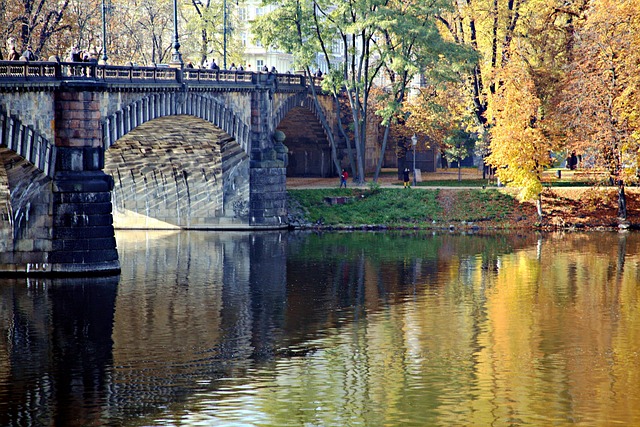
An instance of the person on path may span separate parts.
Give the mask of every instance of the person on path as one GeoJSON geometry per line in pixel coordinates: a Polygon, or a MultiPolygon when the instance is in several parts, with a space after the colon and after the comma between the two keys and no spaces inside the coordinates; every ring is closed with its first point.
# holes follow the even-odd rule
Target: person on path
{"type": "Polygon", "coordinates": [[[342,188],[344,184],[344,188],[347,188],[347,184],[348,174],[346,170],[344,169],[343,168],[341,175],[340,188],[342,188]]]}
{"type": "Polygon", "coordinates": [[[403,172],[403,182],[404,188],[411,188],[410,183],[410,177],[409,179],[410,174],[410,170],[407,168],[405,168],[403,172]]]}
{"type": "Polygon", "coordinates": [[[575,170],[577,167],[578,161],[575,150],[574,150],[569,157],[567,163],[567,167],[571,170],[575,170]]]}

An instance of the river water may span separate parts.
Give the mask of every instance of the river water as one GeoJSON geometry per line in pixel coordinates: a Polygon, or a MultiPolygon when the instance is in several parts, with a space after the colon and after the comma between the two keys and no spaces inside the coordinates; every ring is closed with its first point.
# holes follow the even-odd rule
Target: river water
{"type": "Polygon", "coordinates": [[[122,269],[121,276],[89,279],[48,279],[0,278],[0,426],[409,426],[640,425],[640,235],[632,233],[459,235],[424,232],[342,233],[265,232],[261,233],[167,232],[126,232],[116,233],[122,269]]]}

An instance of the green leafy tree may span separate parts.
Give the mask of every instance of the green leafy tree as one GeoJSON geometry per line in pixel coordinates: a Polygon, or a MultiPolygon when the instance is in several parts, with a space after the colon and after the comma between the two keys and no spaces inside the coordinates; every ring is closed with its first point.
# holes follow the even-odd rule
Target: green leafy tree
{"type": "MultiPolygon", "coordinates": [[[[312,2],[292,0],[272,0],[269,4],[278,5],[277,9],[257,21],[253,31],[261,37],[264,45],[274,45],[282,50],[292,52],[297,64],[310,75],[310,68],[314,66],[319,52],[330,69],[322,83],[323,89],[333,94],[338,102],[339,95],[346,96],[351,122],[349,126],[350,136],[345,132],[342,136],[346,137],[349,151],[353,145],[355,154],[354,167],[357,182],[364,182],[366,158],[367,123],[373,104],[372,94],[378,79],[382,78],[388,85],[384,94],[384,107],[377,111],[386,127],[382,153],[385,151],[389,125],[402,114],[402,102],[406,95],[408,85],[419,73],[442,76],[454,63],[458,65],[468,59],[460,59],[469,52],[452,43],[444,42],[436,24],[436,13],[449,5],[446,1],[438,0],[429,1],[369,0],[354,2],[337,2],[333,0],[316,0],[312,2]],[[291,37],[291,29],[295,29],[295,37],[291,37]]],[[[376,178],[382,163],[382,157],[377,164],[376,178]]],[[[340,165],[334,160],[337,170],[340,165]]]]}
{"type": "Polygon", "coordinates": [[[468,64],[475,63],[476,57],[472,51],[458,44],[444,40],[437,23],[436,16],[451,5],[446,1],[391,1],[383,11],[389,20],[379,29],[383,36],[374,44],[378,57],[383,58],[382,78],[387,85],[377,101],[380,106],[375,112],[382,118],[384,132],[381,153],[374,177],[376,181],[381,168],[391,126],[396,125],[407,116],[404,105],[408,94],[409,85],[416,79],[423,79],[432,83],[458,81],[460,71],[468,72],[468,64]]]}

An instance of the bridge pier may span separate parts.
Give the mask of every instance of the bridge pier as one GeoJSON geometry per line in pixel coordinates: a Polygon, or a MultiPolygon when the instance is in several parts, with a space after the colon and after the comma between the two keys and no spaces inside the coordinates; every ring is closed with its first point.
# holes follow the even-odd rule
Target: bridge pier
{"type": "Polygon", "coordinates": [[[55,142],[57,149],[55,174],[53,178],[52,223],[51,235],[52,241],[52,252],[48,255],[52,273],[61,274],[100,274],[120,272],[112,215],[111,192],[114,186],[113,178],[103,172],[104,166],[104,149],[102,143],[102,136],[98,93],[80,89],[75,91],[65,91],[56,94],[55,105],[55,142]]]}
{"type": "Polygon", "coordinates": [[[251,96],[251,134],[250,191],[250,205],[249,209],[250,225],[257,227],[263,226],[274,227],[286,227],[287,221],[286,198],[287,200],[286,187],[287,148],[283,144],[285,136],[282,132],[274,132],[273,126],[273,103],[272,94],[268,88],[254,91],[251,96]]]}

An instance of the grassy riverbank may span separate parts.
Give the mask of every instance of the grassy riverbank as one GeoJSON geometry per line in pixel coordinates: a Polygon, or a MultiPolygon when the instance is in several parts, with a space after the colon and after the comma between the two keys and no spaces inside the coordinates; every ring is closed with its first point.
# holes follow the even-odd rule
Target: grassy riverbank
{"type": "MultiPolygon", "coordinates": [[[[563,188],[544,189],[542,199],[544,217],[540,222],[532,203],[520,203],[508,189],[481,188],[475,189],[449,188],[427,189],[381,188],[377,187],[340,189],[335,188],[289,189],[289,209],[291,222],[295,227],[356,228],[413,228],[436,229],[448,228],[465,229],[610,229],[618,227],[616,189],[603,187],[563,188]]],[[[632,228],[640,224],[640,194],[637,188],[629,188],[627,192],[628,204],[628,221],[632,228]]]]}
{"type": "Polygon", "coordinates": [[[290,212],[293,212],[294,219],[305,223],[309,226],[345,227],[380,226],[391,228],[439,228],[453,226],[460,227],[482,227],[505,228],[520,226],[530,226],[524,223],[533,220],[531,206],[518,203],[510,194],[494,189],[459,189],[455,190],[441,189],[370,188],[366,189],[326,189],[289,190],[290,212]]]}

